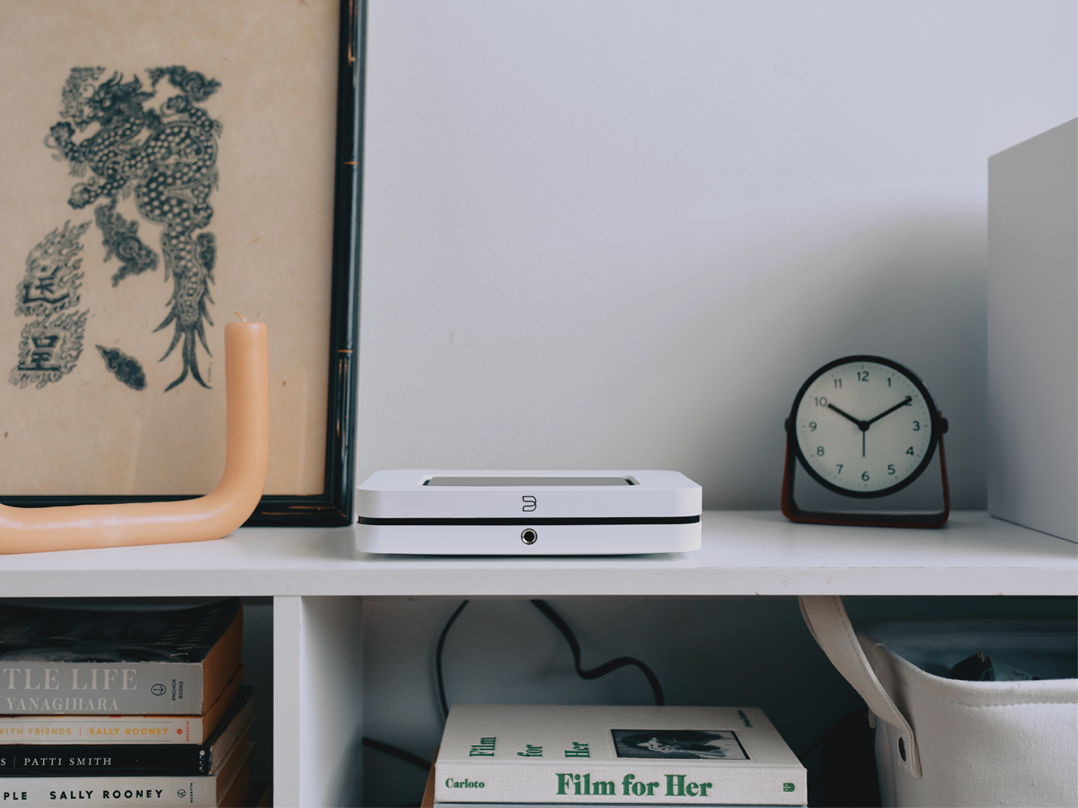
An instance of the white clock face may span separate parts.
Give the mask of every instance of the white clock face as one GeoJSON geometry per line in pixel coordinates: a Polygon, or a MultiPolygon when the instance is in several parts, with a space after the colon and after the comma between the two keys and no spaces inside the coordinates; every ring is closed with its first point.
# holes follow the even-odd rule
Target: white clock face
{"type": "Polygon", "coordinates": [[[826,370],[808,386],[798,405],[792,424],[800,450],[809,468],[823,481],[845,491],[864,496],[875,496],[904,483],[918,472],[934,446],[930,408],[920,390],[908,376],[894,368],[874,361],[851,361],[826,370]]]}

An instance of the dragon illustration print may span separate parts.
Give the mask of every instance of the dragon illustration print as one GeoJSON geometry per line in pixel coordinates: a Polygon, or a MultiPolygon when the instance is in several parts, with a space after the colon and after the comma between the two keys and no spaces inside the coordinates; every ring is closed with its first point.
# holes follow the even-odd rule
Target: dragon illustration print
{"type": "Polygon", "coordinates": [[[113,287],[132,276],[156,270],[159,256],[138,237],[138,222],[126,218],[117,211],[117,201],[133,197],[135,210],[146,222],[161,226],[160,247],[165,282],[173,282],[168,314],[154,331],[173,327],[171,341],[160,360],[165,361],[179,345],[182,358],[181,373],[164,389],[171,390],[190,376],[203,387],[209,387],[199,370],[198,344],[210,355],[205,328],[213,325],[209,310],[216,252],[215,235],[207,230],[214,214],[209,199],[218,182],[217,167],[218,141],[223,127],[201,105],[221,87],[217,81],[180,65],[147,69],[148,86],[136,75],[126,81],[119,71],[104,79],[104,67],[73,67],[62,93],[61,120],[53,125],[44,142],[80,181],[72,187],[68,203],[76,211],[95,204],[94,220],[103,237],[107,261],[116,255],[121,266],[112,277],[113,287]]]}

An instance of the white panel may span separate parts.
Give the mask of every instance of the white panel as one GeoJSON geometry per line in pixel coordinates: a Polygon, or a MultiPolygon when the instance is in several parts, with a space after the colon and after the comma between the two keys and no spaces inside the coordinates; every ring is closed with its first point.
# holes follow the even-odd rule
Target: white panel
{"type": "Polygon", "coordinates": [[[989,446],[988,502],[991,514],[1078,543],[1078,277],[1078,123],[1076,119],[991,157],[989,166],[988,382],[989,446]]]}
{"type": "Polygon", "coordinates": [[[362,781],[359,769],[363,696],[361,599],[355,598],[303,597],[302,602],[302,635],[300,651],[301,681],[298,691],[301,709],[299,735],[300,805],[318,808],[355,804],[362,781]]]}
{"type": "Polygon", "coordinates": [[[300,806],[300,767],[302,708],[299,696],[301,689],[301,597],[274,597],[273,649],[274,667],[274,754],[273,803],[279,806],[300,806]]]}

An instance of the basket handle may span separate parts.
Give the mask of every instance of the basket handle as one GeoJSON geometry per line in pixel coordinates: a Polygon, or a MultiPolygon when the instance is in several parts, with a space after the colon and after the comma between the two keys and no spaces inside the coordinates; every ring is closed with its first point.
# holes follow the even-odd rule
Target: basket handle
{"type": "Polygon", "coordinates": [[[835,667],[863,698],[872,714],[894,727],[899,732],[899,767],[914,777],[922,777],[917,744],[913,729],[878,679],[857,638],[841,598],[837,596],[799,596],[802,615],[813,637],[835,667]]]}

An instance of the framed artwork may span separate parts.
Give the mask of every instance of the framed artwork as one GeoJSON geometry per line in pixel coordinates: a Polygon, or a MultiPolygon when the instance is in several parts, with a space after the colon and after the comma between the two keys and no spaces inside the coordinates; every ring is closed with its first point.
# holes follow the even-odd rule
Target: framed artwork
{"type": "Polygon", "coordinates": [[[0,74],[10,77],[0,95],[0,364],[0,502],[25,506],[177,499],[205,494],[217,484],[225,459],[224,325],[237,315],[267,323],[270,337],[271,459],[265,495],[247,525],[334,526],[352,522],[357,358],[365,2],[361,0],[187,0],[181,4],[127,0],[0,0],[0,74]]]}

